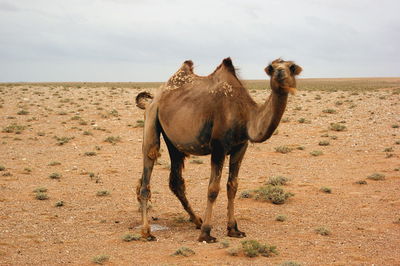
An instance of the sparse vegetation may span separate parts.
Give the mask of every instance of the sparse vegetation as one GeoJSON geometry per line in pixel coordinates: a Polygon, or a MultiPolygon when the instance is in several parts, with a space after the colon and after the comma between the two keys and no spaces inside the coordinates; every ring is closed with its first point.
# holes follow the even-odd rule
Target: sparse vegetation
{"type": "Polygon", "coordinates": [[[310,154],[310,155],[314,156],[318,156],[323,155],[323,152],[319,150],[313,150],[315,151],[311,151],[310,154]]]}
{"type": "Polygon", "coordinates": [[[342,131],[346,130],[346,126],[339,123],[331,123],[330,126],[330,130],[337,131],[342,131]]]}
{"type": "Polygon", "coordinates": [[[326,140],[321,141],[319,142],[319,146],[326,146],[330,145],[330,142],[326,140]]]}
{"type": "Polygon", "coordinates": [[[109,256],[107,255],[100,255],[93,257],[92,260],[93,263],[102,265],[103,264],[108,261],[109,261],[109,256]]]}
{"type": "Polygon", "coordinates": [[[122,238],[122,240],[126,242],[137,241],[141,239],[141,235],[139,234],[134,234],[129,233],[125,234],[122,238]]]}
{"type": "Polygon", "coordinates": [[[363,180],[359,180],[355,182],[355,184],[364,185],[368,184],[367,183],[367,181],[363,180]]]}
{"type": "Polygon", "coordinates": [[[255,240],[246,240],[241,242],[242,246],[242,250],[245,256],[250,257],[256,257],[260,255],[262,256],[269,257],[278,254],[277,249],[276,251],[276,246],[272,246],[267,244],[262,244],[255,240]]]}
{"type": "Polygon", "coordinates": [[[64,206],[64,202],[62,201],[58,201],[55,203],[55,207],[60,207],[64,206]]]}
{"type": "Polygon", "coordinates": [[[275,147],[275,151],[279,153],[285,154],[291,152],[293,149],[287,146],[277,146],[279,147],[275,147]]]}
{"type": "Polygon", "coordinates": [[[143,128],[144,126],[144,122],[145,124],[144,120],[137,120],[135,125],[134,128],[143,128]]]}
{"type": "Polygon", "coordinates": [[[121,142],[121,138],[118,136],[110,136],[108,137],[103,141],[106,142],[113,144],[116,144],[117,142],[121,142]]]}
{"type": "Polygon", "coordinates": [[[175,251],[172,255],[175,256],[182,256],[186,257],[194,255],[196,253],[193,250],[187,247],[181,247],[175,251]]]}
{"type": "Polygon", "coordinates": [[[315,232],[320,235],[325,236],[327,236],[331,234],[330,230],[324,227],[319,227],[315,229],[315,232]]]}
{"type": "Polygon", "coordinates": [[[95,156],[98,154],[96,152],[92,151],[88,152],[85,152],[84,155],[87,156],[95,156]]]}
{"type": "Polygon", "coordinates": [[[378,180],[385,180],[385,175],[378,173],[374,173],[370,175],[366,178],[377,181],[378,180]]]}
{"type": "Polygon", "coordinates": [[[281,222],[283,222],[287,220],[287,217],[284,215],[280,215],[276,216],[275,220],[281,222]]]}
{"type": "Polygon", "coordinates": [[[336,110],[335,109],[325,109],[321,112],[326,113],[332,114],[336,113],[336,110]]]}
{"type": "Polygon", "coordinates": [[[289,192],[285,192],[284,189],[278,186],[266,185],[254,191],[254,198],[257,200],[265,201],[269,201],[275,204],[282,204],[286,202],[286,200],[293,196],[294,196],[294,194],[289,192]]]}
{"type": "Polygon", "coordinates": [[[320,190],[321,191],[325,193],[329,193],[328,194],[332,193],[332,192],[331,188],[327,187],[323,186],[325,187],[321,187],[320,190]]]}
{"type": "Polygon", "coordinates": [[[28,115],[29,113],[29,111],[25,110],[21,110],[16,113],[19,115],[28,115]]]}
{"type": "Polygon", "coordinates": [[[204,163],[203,160],[199,159],[194,159],[190,161],[190,163],[195,164],[203,164],[204,163]]]}
{"type": "Polygon", "coordinates": [[[21,134],[26,128],[26,126],[20,125],[13,123],[15,124],[12,124],[4,128],[3,128],[2,132],[5,133],[10,133],[21,134]]]}
{"type": "Polygon", "coordinates": [[[274,186],[277,186],[286,185],[289,180],[288,178],[281,176],[273,176],[268,179],[267,184],[274,186]]]}
{"type": "Polygon", "coordinates": [[[96,193],[97,196],[102,197],[110,195],[110,192],[106,190],[101,190],[96,193]]]}
{"type": "Polygon", "coordinates": [[[35,196],[36,199],[39,200],[45,200],[49,199],[48,195],[44,192],[37,192],[35,196]]]}
{"type": "Polygon", "coordinates": [[[55,173],[50,174],[49,177],[52,179],[59,179],[63,176],[60,174],[55,172],[55,173]]]}
{"type": "Polygon", "coordinates": [[[57,141],[57,145],[61,146],[69,142],[71,140],[75,138],[73,137],[60,137],[56,136],[54,137],[57,141]]]}

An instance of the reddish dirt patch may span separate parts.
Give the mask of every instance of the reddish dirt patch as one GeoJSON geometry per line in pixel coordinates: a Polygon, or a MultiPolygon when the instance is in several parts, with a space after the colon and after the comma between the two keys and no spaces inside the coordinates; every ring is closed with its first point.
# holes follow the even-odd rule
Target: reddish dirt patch
{"type": "MultiPolygon", "coordinates": [[[[0,264],[90,264],[93,257],[103,254],[109,256],[108,264],[120,265],[137,264],[196,264],[201,265],[234,264],[275,265],[287,261],[295,261],[304,265],[334,264],[339,265],[400,265],[400,259],[400,151],[400,100],[398,91],[390,89],[371,91],[299,91],[296,96],[291,96],[287,111],[276,135],[265,143],[250,145],[241,168],[236,212],[240,229],[246,232],[248,238],[275,245],[280,254],[267,258],[230,257],[220,243],[205,244],[196,242],[199,232],[187,219],[187,215],[168,188],[168,168],[169,160],[166,147],[162,145],[162,155],[152,177],[152,223],[168,228],[155,232],[158,242],[124,242],[121,238],[127,233],[136,233],[141,223],[135,193],[137,181],[141,174],[141,152],[142,130],[139,119],[143,119],[143,111],[136,108],[133,103],[138,89],[80,85],[71,86],[26,84],[0,87],[0,129],[7,132],[6,127],[15,124],[25,127],[20,134],[0,132],[0,165],[6,168],[0,172],[0,264]],[[284,189],[296,194],[282,206],[239,197],[242,191],[256,189],[265,183],[268,177],[281,175],[291,179],[284,189]],[[189,257],[171,256],[173,252],[183,246],[191,248],[196,254],[189,257]],[[33,191],[39,187],[47,187],[48,200],[37,200],[33,191]],[[328,130],[332,122],[344,124],[347,129],[339,132],[328,130]],[[295,148],[292,152],[285,154],[277,153],[274,148],[283,145],[295,148]],[[319,236],[314,230],[319,227],[329,228],[331,235],[319,236]],[[375,181],[366,178],[373,173],[385,174],[385,180],[375,181]],[[283,222],[274,221],[277,215],[285,215],[288,219],[283,222]],[[61,179],[50,179],[49,175],[55,172],[62,174],[61,179]],[[332,193],[328,194],[320,191],[323,186],[331,188],[332,193]],[[315,150],[323,151],[323,155],[313,156],[309,153],[315,150]],[[109,196],[97,196],[97,191],[109,191],[109,196]],[[63,137],[70,138],[68,142],[57,146],[63,137]],[[319,141],[330,141],[328,146],[320,146],[319,141]],[[104,140],[114,136],[115,145],[104,140]],[[354,184],[361,180],[367,180],[367,185],[354,184]],[[57,201],[63,201],[65,206],[55,207],[57,201]],[[325,109],[334,109],[336,113],[325,113],[325,109]],[[51,166],[55,160],[61,164],[51,166]]],[[[210,157],[188,158],[184,172],[188,196],[194,209],[202,215],[205,209],[210,157]]],[[[226,167],[221,184],[222,190],[215,206],[213,218],[213,235],[220,240],[228,240],[231,248],[239,246],[241,239],[226,238],[226,194],[225,185],[227,173],[226,167]]],[[[251,95],[261,102],[268,96],[266,91],[253,91],[251,95]]]]}

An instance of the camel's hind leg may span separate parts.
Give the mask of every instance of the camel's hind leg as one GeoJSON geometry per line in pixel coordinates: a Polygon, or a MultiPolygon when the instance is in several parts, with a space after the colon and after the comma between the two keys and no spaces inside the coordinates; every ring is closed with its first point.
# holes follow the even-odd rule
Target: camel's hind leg
{"type": "Polygon", "coordinates": [[[246,236],[246,234],[238,229],[237,222],[234,216],[234,201],[238,186],[237,178],[241,163],[247,148],[248,144],[246,143],[237,147],[231,152],[229,166],[229,176],[227,184],[228,207],[228,225],[227,223],[228,236],[233,237],[237,237],[241,238],[246,236]]]}
{"type": "Polygon", "coordinates": [[[198,241],[202,242],[205,241],[208,243],[216,242],[216,238],[210,235],[211,230],[211,226],[212,210],[215,202],[219,193],[220,187],[220,182],[222,171],[223,166],[226,154],[223,146],[219,141],[212,142],[211,163],[211,175],[208,188],[208,197],[206,210],[203,225],[202,223],[201,232],[198,241]]]}
{"type": "Polygon", "coordinates": [[[200,229],[202,222],[201,218],[196,215],[190,205],[186,197],[185,190],[185,182],[182,176],[182,169],[184,168],[184,164],[185,154],[179,151],[170,141],[167,136],[163,135],[168,148],[169,153],[171,161],[171,170],[170,175],[169,186],[171,190],[176,196],[180,201],[183,207],[189,215],[192,222],[196,223],[196,228],[200,229]]]}
{"type": "Polygon", "coordinates": [[[146,111],[146,117],[144,129],[143,144],[142,150],[143,154],[143,172],[137,188],[137,197],[140,204],[142,216],[142,237],[149,240],[155,240],[156,238],[152,235],[151,235],[147,211],[147,203],[151,196],[150,185],[150,179],[154,164],[156,160],[159,156],[160,140],[160,129],[157,119],[157,113],[154,107],[146,111]]]}

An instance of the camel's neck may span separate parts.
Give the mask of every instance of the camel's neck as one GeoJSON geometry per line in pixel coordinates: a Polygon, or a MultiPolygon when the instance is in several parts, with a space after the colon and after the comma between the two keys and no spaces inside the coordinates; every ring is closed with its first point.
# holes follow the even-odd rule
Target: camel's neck
{"type": "Polygon", "coordinates": [[[271,137],[273,133],[278,126],[286,107],[288,97],[287,93],[278,94],[273,89],[271,94],[265,103],[253,110],[251,114],[250,119],[248,123],[248,134],[250,141],[255,142],[262,142],[266,140],[271,137]]]}

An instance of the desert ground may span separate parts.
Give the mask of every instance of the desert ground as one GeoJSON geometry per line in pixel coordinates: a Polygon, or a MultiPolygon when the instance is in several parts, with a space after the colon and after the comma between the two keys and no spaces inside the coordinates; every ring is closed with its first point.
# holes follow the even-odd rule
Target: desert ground
{"type": "MultiPolygon", "coordinates": [[[[158,83],[29,83],[0,84],[0,265],[50,265],[59,264],[88,265],[96,263],[111,265],[400,265],[400,78],[368,79],[300,79],[297,94],[289,97],[288,106],[280,125],[272,138],[262,144],[250,144],[241,167],[235,210],[239,227],[248,236],[243,239],[226,237],[226,193],[227,169],[225,164],[220,193],[213,212],[213,226],[212,235],[218,238],[218,243],[209,244],[197,242],[199,233],[168,186],[169,161],[167,147],[162,143],[161,155],[152,175],[151,223],[158,241],[134,240],[140,231],[141,219],[136,198],[136,186],[142,171],[143,110],[138,109],[134,102],[135,96],[142,90],[154,91],[158,83]],[[266,184],[270,177],[282,176],[290,180],[281,188],[294,194],[281,205],[247,196],[266,184]],[[247,257],[240,249],[242,240],[253,240],[275,246],[278,253],[270,256],[247,257]],[[189,248],[195,254],[173,255],[179,248],[189,248]]],[[[186,159],[184,174],[188,197],[195,211],[203,216],[205,210],[208,180],[210,171],[209,157],[191,157],[186,159]]],[[[261,103],[269,96],[268,81],[245,81],[254,100],[261,103]]]]}

